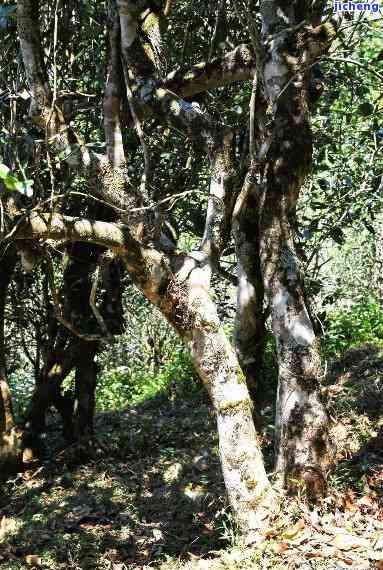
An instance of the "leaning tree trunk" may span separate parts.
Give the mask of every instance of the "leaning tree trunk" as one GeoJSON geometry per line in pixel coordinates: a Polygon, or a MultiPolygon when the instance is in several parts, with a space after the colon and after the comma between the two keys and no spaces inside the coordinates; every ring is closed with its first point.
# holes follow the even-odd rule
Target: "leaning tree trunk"
{"type": "Polygon", "coordinates": [[[221,464],[229,500],[236,514],[238,524],[250,539],[251,532],[262,529],[269,515],[272,502],[272,495],[269,482],[265,470],[261,451],[252,416],[252,403],[235,354],[218,321],[214,304],[210,300],[208,291],[200,290],[198,301],[200,314],[195,316],[203,321],[203,326],[191,330],[189,344],[195,364],[208,391],[216,414],[221,464]]]}
{"type": "Polygon", "coordinates": [[[171,324],[189,346],[195,365],[209,394],[216,414],[221,464],[228,497],[240,528],[247,540],[251,541],[257,533],[267,525],[267,520],[275,503],[273,492],[266,474],[259,442],[252,417],[252,402],[236,355],[222,328],[210,290],[211,268],[206,256],[196,253],[196,260],[191,257],[174,255],[168,267],[163,263],[157,265],[152,262],[136,263],[140,270],[134,270],[128,256],[127,265],[135,282],[147,298],[158,307],[171,324]]]}
{"type": "Polygon", "coordinates": [[[326,470],[333,459],[328,433],[329,418],[321,398],[320,381],[323,375],[318,344],[305,302],[303,285],[294,245],[295,211],[300,188],[310,169],[312,156],[312,142],[308,105],[308,71],[310,64],[328,48],[334,35],[334,29],[330,23],[313,28],[309,25],[303,26],[304,20],[310,21],[310,3],[293,2],[287,8],[282,2],[261,2],[262,40],[261,49],[263,53],[260,85],[262,101],[266,101],[264,116],[260,124],[260,143],[257,158],[259,193],[259,236],[261,268],[266,296],[270,307],[273,331],[276,338],[279,373],[279,380],[276,410],[276,468],[282,475],[286,484],[291,488],[298,482],[306,482],[309,493],[314,495],[323,494],[326,470]]]}
{"type": "Polygon", "coordinates": [[[5,311],[7,292],[9,284],[11,280],[16,261],[16,254],[12,247],[9,252],[1,251],[0,272],[0,478],[5,477],[17,471],[20,464],[20,449],[19,440],[15,431],[12,407],[12,399],[9,387],[7,382],[5,348],[5,311]]]}

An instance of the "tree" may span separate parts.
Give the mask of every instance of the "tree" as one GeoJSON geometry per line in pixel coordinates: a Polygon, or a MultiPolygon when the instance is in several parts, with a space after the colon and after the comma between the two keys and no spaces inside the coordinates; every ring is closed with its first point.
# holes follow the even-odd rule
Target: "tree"
{"type": "Polygon", "coordinates": [[[4,314],[9,283],[11,279],[16,260],[14,248],[11,248],[8,252],[2,251],[2,257],[0,271],[0,475],[1,479],[18,466],[20,448],[18,438],[14,426],[14,422],[11,395],[7,381],[5,351],[4,336],[4,314]]]}
{"type": "MultiPolygon", "coordinates": [[[[99,310],[94,301],[106,250],[112,260],[121,261],[137,288],[168,320],[189,347],[197,369],[207,389],[216,413],[222,469],[229,498],[241,529],[248,534],[266,524],[267,514],[274,495],[266,474],[252,416],[252,402],[245,382],[254,396],[260,366],[265,320],[269,311],[278,351],[279,381],[277,408],[277,469],[286,485],[293,487],[295,481],[305,482],[311,494],[323,493],[326,472],[331,462],[331,447],[328,436],[328,417],[320,395],[321,367],[317,341],[307,305],[295,249],[296,205],[302,184],[311,169],[312,141],[309,118],[311,68],[327,51],[336,34],[335,22],[321,23],[324,3],[292,2],[287,8],[282,2],[234,3],[234,10],[227,13],[222,2],[216,14],[216,28],[207,62],[164,75],[171,57],[162,33],[163,7],[147,0],[119,0],[108,4],[109,61],[103,101],[103,119],[106,153],[97,152],[87,144],[78,126],[82,95],[57,89],[68,80],[64,74],[72,66],[58,56],[58,36],[61,17],[71,26],[81,6],[56,7],[54,12],[42,2],[19,0],[17,7],[18,35],[30,98],[28,133],[45,148],[49,199],[31,201],[32,179],[18,180],[11,171],[4,174],[3,205],[7,220],[2,232],[5,243],[14,243],[25,260],[33,243],[49,272],[56,317],[72,333],[67,362],[59,361],[53,332],[41,386],[56,393],[40,403],[41,387],[36,389],[34,417],[52,400],[60,407],[59,387],[65,375],[76,366],[77,399],[81,404],[80,436],[91,427],[97,344],[113,333],[104,310],[99,310]],[[210,168],[209,194],[201,242],[191,251],[181,251],[167,233],[161,192],[156,192],[156,173],[147,129],[157,126],[182,135],[207,154],[210,168]],[[194,100],[205,92],[248,79],[253,80],[248,135],[240,166],[234,151],[235,131],[194,100]],[[225,335],[211,293],[211,276],[221,270],[220,261],[233,233],[239,268],[236,352],[225,335]],[[54,242],[63,244],[74,266],[75,278],[83,271],[82,312],[74,310],[66,269],[60,297],[56,288],[52,255],[54,242]],[[234,35],[249,33],[251,41],[212,59],[219,31],[227,39],[229,22],[235,20],[234,35]],[[135,158],[125,132],[134,128],[139,138],[144,167],[142,176],[137,176],[135,158]],[[68,206],[55,191],[55,183],[66,189],[71,201],[68,206]],[[85,204],[76,201],[79,183],[85,204]],[[85,255],[81,268],[77,258],[85,255]]],[[[119,288],[119,277],[114,286],[102,279],[103,291],[118,305],[113,289],[119,288]]],[[[179,190],[168,181],[170,197],[179,190]]]]}

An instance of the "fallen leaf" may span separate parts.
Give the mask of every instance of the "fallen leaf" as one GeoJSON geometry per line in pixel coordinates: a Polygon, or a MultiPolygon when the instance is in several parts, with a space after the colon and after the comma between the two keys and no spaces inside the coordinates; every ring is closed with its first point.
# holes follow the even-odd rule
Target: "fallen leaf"
{"type": "Polygon", "coordinates": [[[295,538],[297,534],[301,532],[305,527],[305,522],[301,518],[294,526],[287,530],[282,534],[282,538],[286,539],[290,539],[295,538]]]}
{"type": "Polygon", "coordinates": [[[30,566],[41,566],[42,561],[40,556],[36,555],[26,555],[25,558],[26,563],[30,566]]]}
{"type": "Polygon", "coordinates": [[[367,548],[370,546],[369,542],[365,539],[359,537],[348,533],[341,533],[343,534],[338,534],[331,540],[330,544],[335,547],[341,550],[351,550],[357,548],[367,548]]]}
{"type": "Polygon", "coordinates": [[[289,549],[289,544],[285,542],[281,542],[273,545],[273,549],[276,554],[281,554],[285,552],[285,551],[289,549]]]}
{"type": "Polygon", "coordinates": [[[352,559],[344,557],[341,552],[337,552],[336,555],[337,560],[341,561],[342,562],[348,566],[352,566],[354,562],[352,559]]]}
{"type": "Polygon", "coordinates": [[[346,494],[345,498],[343,500],[343,508],[348,511],[354,512],[358,510],[358,508],[355,501],[355,495],[356,494],[349,490],[346,494]]]}

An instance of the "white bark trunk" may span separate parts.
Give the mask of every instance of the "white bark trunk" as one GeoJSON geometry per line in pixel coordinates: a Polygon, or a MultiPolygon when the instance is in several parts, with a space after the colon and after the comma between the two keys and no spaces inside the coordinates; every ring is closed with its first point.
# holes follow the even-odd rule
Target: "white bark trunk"
{"type": "Polygon", "coordinates": [[[239,525],[246,537],[251,540],[252,532],[260,531],[266,525],[273,499],[273,495],[269,481],[265,471],[261,450],[252,417],[252,405],[245,379],[234,351],[221,326],[214,303],[209,293],[209,267],[193,269],[187,281],[187,305],[195,315],[194,326],[186,335],[197,368],[210,396],[216,414],[222,470],[229,499],[239,525]]]}

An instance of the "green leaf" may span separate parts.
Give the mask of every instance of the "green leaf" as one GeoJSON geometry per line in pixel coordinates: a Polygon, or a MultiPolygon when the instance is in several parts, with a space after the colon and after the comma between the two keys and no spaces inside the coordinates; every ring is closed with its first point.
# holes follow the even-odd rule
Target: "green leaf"
{"type": "Polygon", "coordinates": [[[5,164],[1,164],[0,162],[0,178],[3,179],[7,178],[8,174],[10,171],[10,170],[5,164]]]}
{"type": "Polygon", "coordinates": [[[8,175],[4,180],[5,185],[8,190],[14,190],[16,189],[16,185],[19,181],[18,180],[15,176],[11,175],[8,175]]]}

